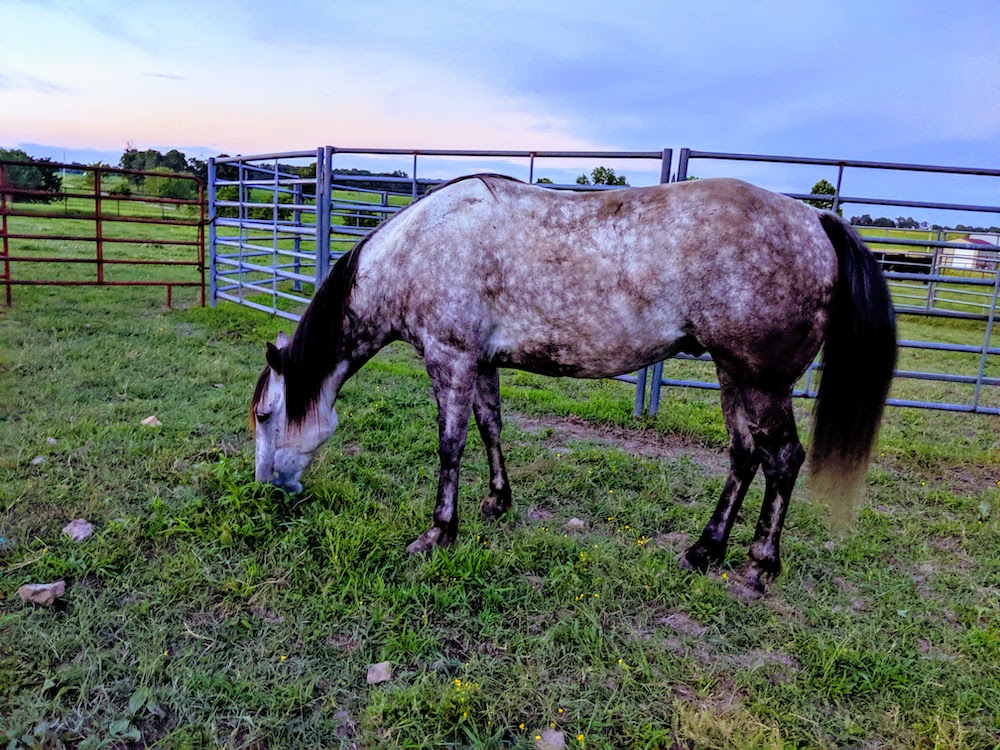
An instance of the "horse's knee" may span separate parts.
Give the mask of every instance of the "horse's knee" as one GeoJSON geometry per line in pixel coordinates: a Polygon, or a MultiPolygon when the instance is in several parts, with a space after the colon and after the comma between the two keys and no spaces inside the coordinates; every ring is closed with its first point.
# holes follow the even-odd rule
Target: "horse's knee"
{"type": "Polygon", "coordinates": [[[729,458],[731,468],[734,474],[740,477],[744,476],[755,471],[759,462],[756,457],[756,452],[752,445],[739,441],[731,441],[729,448],[729,458]]]}

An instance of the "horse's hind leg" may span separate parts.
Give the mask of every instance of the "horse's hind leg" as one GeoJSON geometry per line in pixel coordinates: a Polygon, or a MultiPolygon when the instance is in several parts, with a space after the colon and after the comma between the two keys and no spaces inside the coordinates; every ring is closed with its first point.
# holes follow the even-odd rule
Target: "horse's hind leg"
{"type": "Polygon", "coordinates": [[[766,483],[761,512],[749,552],[749,560],[744,570],[744,583],[759,593],[763,592],[766,580],[776,577],[781,572],[780,549],[780,537],[794,484],[805,457],[805,452],[798,438],[793,414],[790,388],[781,394],[767,394],[759,392],[754,394],[758,422],[754,437],[766,483]]]}
{"type": "Polygon", "coordinates": [[[481,365],[476,380],[473,408],[478,428],[486,449],[490,472],[490,494],[481,503],[481,512],[485,519],[496,519],[511,507],[511,493],[500,442],[500,436],[502,425],[499,386],[499,373],[497,368],[487,365],[481,365]]]}
{"type": "Polygon", "coordinates": [[[755,455],[754,440],[744,402],[744,391],[736,386],[721,368],[719,374],[722,408],[730,438],[729,443],[730,472],[714,513],[695,544],[686,551],[680,561],[686,567],[704,572],[710,564],[720,563],[724,560],[731,530],[749,487],[757,471],[759,460],[755,455]]]}
{"type": "Polygon", "coordinates": [[[431,551],[435,546],[451,545],[455,540],[458,526],[457,504],[460,460],[466,443],[469,418],[472,411],[477,371],[474,359],[466,353],[446,347],[433,351],[429,346],[425,353],[425,362],[438,408],[440,470],[433,525],[406,549],[412,554],[431,551]]]}

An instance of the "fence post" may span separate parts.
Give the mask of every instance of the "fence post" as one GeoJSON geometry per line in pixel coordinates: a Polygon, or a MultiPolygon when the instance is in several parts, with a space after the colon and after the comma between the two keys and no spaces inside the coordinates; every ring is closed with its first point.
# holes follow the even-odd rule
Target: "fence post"
{"type": "Polygon", "coordinates": [[[414,152],[413,157],[412,180],[412,200],[416,201],[418,194],[417,171],[417,162],[418,156],[417,152],[414,152]]]}
{"type": "Polygon", "coordinates": [[[6,307],[10,308],[12,305],[12,294],[11,273],[9,255],[8,220],[7,215],[7,194],[5,188],[5,183],[4,166],[0,163],[0,235],[2,235],[2,252],[4,264],[4,275],[6,307]]]}
{"type": "Polygon", "coordinates": [[[834,198],[832,206],[832,211],[839,214],[841,187],[845,165],[842,162],[839,166],[838,171],[837,182],[835,188],[834,198]]]}
{"type": "Polygon", "coordinates": [[[271,216],[272,224],[271,284],[272,306],[272,313],[276,314],[278,310],[277,304],[279,288],[278,238],[279,234],[278,228],[280,213],[278,208],[279,194],[279,166],[278,159],[276,156],[274,162],[271,200],[272,204],[271,216]]]}
{"type": "Polygon", "coordinates": [[[198,205],[199,223],[197,232],[198,250],[198,263],[201,282],[200,293],[200,306],[204,307],[206,303],[205,276],[206,275],[205,258],[205,235],[206,213],[206,195],[204,183],[199,179],[197,183],[198,193],[198,205]]]}
{"type": "Polygon", "coordinates": [[[97,166],[94,170],[95,210],[96,234],[96,254],[98,283],[103,285],[104,281],[103,256],[103,237],[102,214],[101,191],[101,168],[97,166]]]}
{"type": "Polygon", "coordinates": [[[209,238],[209,283],[210,287],[209,300],[211,308],[217,308],[217,288],[218,290],[216,259],[216,169],[215,157],[208,159],[208,216],[209,238]]]}
{"type": "MultiPolygon", "coordinates": [[[[657,415],[661,398],[663,362],[658,362],[653,366],[649,394],[648,414],[652,416],[657,415]]],[[[670,172],[672,164],[672,149],[663,149],[661,163],[660,183],[666,183],[670,181],[670,172]]],[[[689,149],[681,149],[676,180],[681,181],[686,179],[687,162],[689,149]],[[685,174],[681,177],[681,168],[685,174]]],[[[646,367],[640,374],[642,381],[643,390],[645,390],[646,367]]],[[[639,395],[637,389],[637,409],[639,395]]]]}
{"type": "Polygon", "coordinates": [[[679,154],[678,167],[676,175],[676,182],[682,182],[688,180],[688,163],[690,155],[690,148],[682,148],[679,154]]]}
{"type": "Polygon", "coordinates": [[[249,217],[248,205],[251,195],[246,183],[248,176],[246,166],[248,162],[241,158],[238,162],[238,193],[239,199],[238,216],[237,277],[237,283],[238,299],[242,305],[244,298],[243,288],[245,271],[244,251],[249,241],[249,230],[246,225],[249,217]]]}
{"type": "Polygon", "coordinates": [[[331,184],[332,157],[333,151],[331,146],[317,148],[316,161],[316,240],[315,244],[316,260],[316,289],[321,284],[329,272],[330,250],[330,229],[331,221],[330,214],[332,201],[331,184]]]}
{"type": "MultiPolygon", "coordinates": [[[[301,259],[299,255],[301,252],[301,235],[298,231],[294,231],[293,241],[294,263],[294,271],[297,275],[301,273],[301,259]]],[[[303,190],[301,184],[296,184],[293,189],[293,202],[296,207],[303,205],[303,190]]],[[[302,211],[297,209],[293,211],[293,223],[295,230],[301,230],[302,226],[302,211]]],[[[294,292],[302,292],[302,283],[300,279],[295,279],[293,285],[294,292]]]]}

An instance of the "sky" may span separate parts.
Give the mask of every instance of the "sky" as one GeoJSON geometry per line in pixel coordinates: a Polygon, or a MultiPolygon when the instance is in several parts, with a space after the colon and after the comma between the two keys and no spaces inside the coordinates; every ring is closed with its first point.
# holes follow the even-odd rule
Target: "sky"
{"type": "MultiPolygon", "coordinates": [[[[0,0],[0,145],[35,155],[115,162],[124,148],[179,148],[196,156],[312,149],[316,146],[541,150],[656,150],[674,148],[1000,168],[1000,2],[993,0],[841,0],[829,4],[795,0],[622,0],[493,0],[237,1],[0,0]]],[[[702,163],[697,167],[704,176],[730,171],[780,189],[805,189],[828,172],[702,163]]],[[[955,183],[954,192],[965,201],[1000,205],[995,178],[955,183]]],[[[901,184],[882,174],[874,184],[858,177],[857,189],[899,191],[922,182],[901,184]]],[[[633,185],[657,179],[655,163],[636,168],[633,185]]]]}

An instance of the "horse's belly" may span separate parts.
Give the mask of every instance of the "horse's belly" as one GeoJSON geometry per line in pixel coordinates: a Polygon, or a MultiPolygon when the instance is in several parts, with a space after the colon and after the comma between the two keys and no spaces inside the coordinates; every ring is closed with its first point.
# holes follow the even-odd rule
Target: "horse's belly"
{"type": "Polygon", "coordinates": [[[604,331],[601,336],[583,335],[575,337],[563,335],[547,337],[524,337],[505,339],[501,336],[495,336],[488,345],[488,357],[497,366],[514,368],[545,375],[596,378],[610,377],[634,371],[642,367],[667,358],[689,346],[698,344],[680,330],[670,329],[651,332],[624,332],[604,331]]]}

